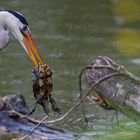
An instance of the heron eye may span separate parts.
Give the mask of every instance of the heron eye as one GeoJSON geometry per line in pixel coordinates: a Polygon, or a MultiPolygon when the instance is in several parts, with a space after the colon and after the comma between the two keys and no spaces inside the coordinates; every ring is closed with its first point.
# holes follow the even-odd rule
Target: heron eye
{"type": "Polygon", "coordinates": [[[22,32],[24,32],[28,31],[28,27],[26,26],[25,25],[22,29],[22,32]]]}
{"type": "Polygon", "coordinates": [[[7,27],[5,26],[4,25],[4,30],[7,31],[7,27]]]}

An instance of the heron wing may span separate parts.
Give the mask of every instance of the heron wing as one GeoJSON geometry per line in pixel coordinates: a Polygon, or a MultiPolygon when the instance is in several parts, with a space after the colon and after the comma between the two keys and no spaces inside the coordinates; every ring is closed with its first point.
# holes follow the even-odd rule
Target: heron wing
{"type": "Polygon", "coordinates": [[[11,38],[11,36],[9,30],[1,29],[0,30],[0,50],[1,50],[7,46],[11,38]]]}

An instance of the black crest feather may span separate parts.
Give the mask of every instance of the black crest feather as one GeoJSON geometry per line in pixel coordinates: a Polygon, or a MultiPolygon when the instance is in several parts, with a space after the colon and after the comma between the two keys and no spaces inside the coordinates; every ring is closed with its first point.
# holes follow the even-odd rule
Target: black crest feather
{"type": "Polygon", "coordinates": [[[20,20],[23,24],[29,26],[28,23],[23,15],[17,12],[9,10],[0,10],[1,11],[6,11],[10,13],[20,20]]]}

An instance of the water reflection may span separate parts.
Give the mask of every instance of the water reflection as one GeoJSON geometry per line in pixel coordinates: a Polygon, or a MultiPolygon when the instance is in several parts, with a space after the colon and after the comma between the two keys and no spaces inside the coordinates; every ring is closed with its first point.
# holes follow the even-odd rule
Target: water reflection
{"type": "MultiPolygon", "coordinates": [[[[116,18],[120,19],[121,20],[126,24],[128,23],[140,21],[140,2],[137,0],[122,0],[124,1],[120,0],[115,0],[117,1],[114,1],[113,11],[114,11],[116,18]]],[[[121,22],[118,21],[118,23],[122,23],[121,22]]]]}
{"type": "Polygon", "coordinates": [[[140,55],[140,35],[137,31],[129,29],[125,30],[124,28],[123,30],[117,33],[116,34],[114,38],[115,40],[115,45],[121,53],[122,53],[127,56],[132,57],[139,57],[140,55]]]}
{"type": "Polygon", "coordinates": [[[140,22],[140,5],[139,1],[135,0],[125,0],[123,1],[119,0],[115,2],[113,8],[114,14],[116,21],[118,24],[120,28],[118,32],[117,31],[114,38],[115,40],[115,45],[121,53],[132,58],[139,57],[140,53],[140,34],[138,30],[138,26],[137,26],[140,22]]]}

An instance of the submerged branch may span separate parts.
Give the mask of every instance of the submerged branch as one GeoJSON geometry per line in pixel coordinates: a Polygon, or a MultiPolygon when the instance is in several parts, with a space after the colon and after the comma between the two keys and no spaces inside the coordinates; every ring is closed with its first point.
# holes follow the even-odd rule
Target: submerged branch
{"type": "MultiPolygon", "coordinates": [[[[40,123],[40,120],[38,120],[30,116],[25,115],[28,114],[30,112],[27,106],[26,105],[24,98],[21,94],[15,94],[13,95],[9,95],[4,97],[0,99],[0,129],[3,130],[4,128],[4,131],[9,133],[9,132],[13,133],[14,132],[20,134],[32,134],[31,140],[35,138],[33,137],[37,137],[41,139],[59,139],[63,140],[67,139],[69,140],[73,139],[73,136],[65,131],[61,129],[52,127],[48,125],[40,123]],[[36,129],[37,128],[39,129],[36,129]]],[[[44,120],[48,117],[47,115],[44,120]]],[[[24,137],[23,139],[25,139],[24,137]]]]}
{"type": "Polygon", "coordinates": [[[126,115],[132,118],[136,121],[139,121],[140,119],[140,79],[136,77],[125,69],[124,67],[112,61],[110,58],[106,57],[98,57],[96,60],[91,62],[87,67],[85,71],[85,76],[88,84],[92,87],[99,79],[103,78],[103,80],[98,83],[94,88],[93,90],[97,95],[97,96],[101,98],[106,105],[112,108],[120,111],[126,115]]]}

